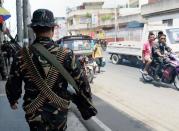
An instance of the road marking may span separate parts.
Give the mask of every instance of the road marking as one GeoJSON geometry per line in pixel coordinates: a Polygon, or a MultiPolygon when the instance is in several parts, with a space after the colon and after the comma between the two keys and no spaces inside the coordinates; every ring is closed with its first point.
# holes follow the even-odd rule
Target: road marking
{"type": "Polygon", "coordinates": [[[91,118],[91,119],[97,123],[103,130],[104,128],[104,131],[112,131],[110,128],[101,121],[95,116],[91,118]]]}

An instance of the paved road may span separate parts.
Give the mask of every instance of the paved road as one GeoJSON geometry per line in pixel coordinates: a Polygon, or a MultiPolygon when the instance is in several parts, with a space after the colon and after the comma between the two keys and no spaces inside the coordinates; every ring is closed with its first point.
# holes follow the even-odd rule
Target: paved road
{"type": "MultiPolygon", "coordinates": [[[[179,127],[179,92],[173,87],[163,87],[158,84],[155,86],[156,83],[144,83],[141,78],[141,75],[138,68],[128,66],[124,65],[115,65],[107,61],[107,66],[103,70],[105,71],[100,74],[98,74],[92,86],[93,93],[100,98],[108,103],[119,111],[144,123],[149,126],[151,130],[164,131],[178,131],[179,127]]],[[[105,123],[109,118],[112,113],[106,111],[107,112],[99,116],[101,121],[105,123]]],[[[110,124],[108,124],[110,128],[115,128],[116,131],[116,125],[110,124]]],[[[118,124],[120,130],[121,124],[124,125],[123,121],[119,121],[118,124]]],[[[117,113],[114,122],[116,122],[118,116],[117,113]]],[[[128,123],[132,128],[131,123],[128,123]]],[[[104,108],[100,109],[104,111],[104,108]]]]}
{"type": "MultiPolygon", "coordinates": [[[[139,69],[132,67],[124,65],[114,65],[108,62],[102,73],[97,75],[92,86],[93,93],[98,97],[94,97],[94,102],[99,112],[96,118],[97,118],[98,124],[102,123],[103,127],[108,127],[105,131],[147,131],[151,130],[164,131],[178,131],[179,127],[179,92],[172,87],[169,88],[157,86],[157,87],[153,84],[145,83],[141,80],[141,76],[139,72],[139,69]]],[[[23,111],[21,110],[15,113],[15,112],[9,109],[9,106],[5,97],[1,96],[0,99],[0,106],[2,110],[0,110],[0,126],[3,131],[9,131],[13,130],[17,128],[18,131],[23,131],[27,129],[27,125],[24,121],[23,115],[23,111]]],[[[77,120],[73,120],[69,123],[73,123],[73,125],[69,131],[75,129],[76,125],[74,122],[77,120]]],[[[1,85],[4,83],[0,82],[0,95],[4,90],[1,85]]]]}
{"type": "Polygon", "coordinates": [[[149,131],[151,130],[150,127],[149,127],[143,123],[131,117],[125,113],[115,108],[111,105],[108,103],[107,103],[101,99],[97,97],[94,97],[94,104],[95,104],[98,111],[98,113],[97,118],[103,122],[111,131],[149,131]]]}
{"type": "Polygon", "coordinates": [[[139,121],[125,113],[119,110],[110,104],[95,96],[93,96],[93,103],[98,111],[98,112],[97,116],[93,117],[89,120],[86,121],[82,120],[81,116],[78,110],[75,109],[77,108],[72,108],[75,113],[82,122],[89,130],[90,131],[151,131],[151,128],[142,122],[139,121]]]}

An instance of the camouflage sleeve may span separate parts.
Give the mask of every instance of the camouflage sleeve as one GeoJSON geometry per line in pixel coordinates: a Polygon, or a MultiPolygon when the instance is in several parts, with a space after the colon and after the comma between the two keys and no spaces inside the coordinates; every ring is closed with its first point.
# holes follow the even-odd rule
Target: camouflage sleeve
{"type": "Polygon", "coordinates": [[[89,83],[87,79],[86,75],[80,65],[81,64],[78,64],[73,53],[73,51],[69,50],[68,50],[66,54],[64,65],[65,68],[69,71],[71,75],[74,79],[76,82],[78,86],[80,91],[84,91],[83,92],[90,101],[92,99],[91,90],[89,83]]]}
{"type": "Polygon", "coordinates": [[[20,68],[19,61],[17,56],[15,56],[13,60],[13,62],[11,66],[10,72],[7,82],[5,86],[6,90],[6,94],[10,104],[12,105],[17,102],[17,100],[21,97],[22,89],[22,77],[20,72],[20,68]]]}

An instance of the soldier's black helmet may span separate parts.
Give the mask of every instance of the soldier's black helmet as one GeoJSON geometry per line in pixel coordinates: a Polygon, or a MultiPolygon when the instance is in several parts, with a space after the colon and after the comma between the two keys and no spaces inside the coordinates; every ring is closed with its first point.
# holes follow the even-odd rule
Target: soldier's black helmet
{"type": "Polygon", "coordinates": [[[49,10],[45,9],[39,9],[35,11],[34,10],[32,21],[31,19],[31,24],[29,26],[33,28],[34,27],[40,26],[41,27],[52,27],[56,26],[56,25],[53,13],[49,10]]]}

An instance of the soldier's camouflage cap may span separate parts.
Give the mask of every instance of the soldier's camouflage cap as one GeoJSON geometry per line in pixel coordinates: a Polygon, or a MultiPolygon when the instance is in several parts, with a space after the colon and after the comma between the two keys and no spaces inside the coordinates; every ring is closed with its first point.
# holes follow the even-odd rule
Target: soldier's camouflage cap
{"type": "Polygon", "coordinates": [[[52,12],[50,10],[44,9],[39,9],[35,11],[34,10],[33,16],[31,22],[32,23],[27,26],[34,28],[33,27],[41,26],[42,27],[46,26],[47,27],[53,27],[57,25],[55,22],[54,16],[52,12]]]}

